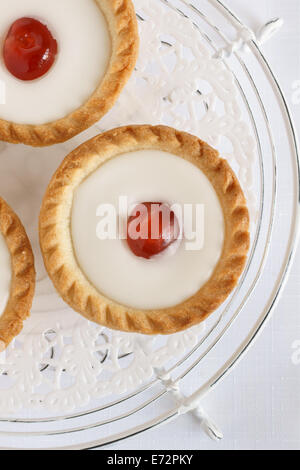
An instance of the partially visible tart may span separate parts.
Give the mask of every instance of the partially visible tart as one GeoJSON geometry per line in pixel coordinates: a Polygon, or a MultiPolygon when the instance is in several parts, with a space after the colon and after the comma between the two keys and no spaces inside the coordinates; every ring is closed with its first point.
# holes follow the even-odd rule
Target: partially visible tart
{"type": "MultiPolygon", "coordinates": [[[[55,286],[62,297],[71,307],[90,320],[114,329],[149,334],[169,334],[185,329],[202,321],[221,305],[236,286],[245,264],[249,248],[249,215],[244,195],[236,177],[226,161],[220,158],[218,152],[196,137],[164,126],[130,126],[107,132],[96,137],[72,152],[64,161],[51,180],[44,199],[40,216],[40,241],[46,268],[55,286]],[[99,231],[98,221],[105,208],[118,207],[119,197],[128,197],[130,208],[124,237],[104,237],[99,231]],[[203,206],[203,243],[192,250],[187,245],[187,231],[174,211],[176,205],[203,206]],[[162,207],[169,216],[169,225],[155,216],[162,207]],[[152,235],[152,222],[156,218],[157,236],[152,235]],[[149,236],[141,236],[142,225],[149,236]],[[137,224],[140,235],[131,230],[137,224]]],[[[123,225],[124,214],[119,210],[119,226],[123,225]]]]}
{"type": "Polygon", "coordinates": [[[11,341],[21,332],[23,325],[23,321],[28,318],[32,304],[35,286],[35,278],[34,259],[30,243],[20,220],[4,200],[0,197],[0,352],[4,351],[11,341]]]}
{"type": "Polygon", "coordinates": [[[97,122],[112,107],[134,69],[137,57],[139,41],[136,16],[131,0],[52,0],[48,3],[37,0],[11,0],[0,4],[0,27],[1,49],[0,71],[1,91],[0,122],[0,139],[12,143],[22,143],[34,146],[47,146],[68,140],[97,122]]]}

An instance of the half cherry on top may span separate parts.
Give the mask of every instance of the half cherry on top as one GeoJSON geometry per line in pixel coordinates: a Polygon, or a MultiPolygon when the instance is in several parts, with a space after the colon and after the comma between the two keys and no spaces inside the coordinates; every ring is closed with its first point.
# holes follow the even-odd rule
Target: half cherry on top
{"type": "Polygon", "coordinates": [[[25,17],[17,20],[12,24],[5,39],[3,49],[3,55],[5,64],[10,73],[17,78],[24,81],[34,80],[43,76],[50,70],[55,60],[58,50],[57,42],[46,25],[35,19],[25,17]]]}
{"type": "Polygon", "coordinates": [[[175,214],[168,205],[160,202],[144,202],[136,206],[128,219],[127,238],[127,242],[130,249],[135,255],[146,259],[150,259],[164,251],[177,240],[180,234],[180,229],[178,220],[175,214]]]}

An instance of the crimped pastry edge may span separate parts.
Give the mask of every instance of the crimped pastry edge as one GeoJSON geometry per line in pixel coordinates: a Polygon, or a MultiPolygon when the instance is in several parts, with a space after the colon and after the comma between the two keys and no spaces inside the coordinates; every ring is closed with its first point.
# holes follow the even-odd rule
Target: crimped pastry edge
{"type": "Polygon", "coordinates": [[[31,245],[21,222],[17,216],[4,200],[0,196],[0,229],[8,248],[11,257],[12,275],[10,295],[5,309],[0,319],[0,352],[2,352],[9,344],[21,331],[23,327],[23,321],[29,317],[33,299],[35,287],[35,277],[34,258],[31,245]]]}
{"type": "Polygon", "coordinates": [[[75,310],[90,320],[113,329],[146,334],[171,334],[188,328],[203,321],[224,302],[236,285],[245,265],[250,244],[249,223],[249,214],[243,192],[233,171],[225,160],[220,158],[218,152],[196,137],[168,127],[143,125],[118,128],[97,136],[79,147],[67,156],[52,178],[44,198],[40,215],[40,242],[46,268],[56,288],[64,300],[75,310]],[[222,254],[213,274],[207,283],[191,298],[173,308],[150,310],[141,310],[133,309],[110,300],[96,290],[78,266],[73,249],[70,228],[69,229],[74,189],[89,175],[107,160],[123,153],[142,149],[158,149],[175,154],[193,163],[205,173],[217,193],[222,206],[225,222],[225,240],[222,254]]]}
{"type": "Polygon", "coordinates": [[[78,109],[61,119],[41,125],[32,125],[20,124],[0,119],[0,140],[16,144],[22,143],[34,147],[44,147],[67,141],[90,127],[102,118],[113,106],[133,71],[138,55],[139,41],[137,21],[135,11],[131,0],[97,0],[99,7],[103,12],[107,20],[112,40],[113,49],[110,63],[106,74],[96,90],[89,99],[78,109]]]}

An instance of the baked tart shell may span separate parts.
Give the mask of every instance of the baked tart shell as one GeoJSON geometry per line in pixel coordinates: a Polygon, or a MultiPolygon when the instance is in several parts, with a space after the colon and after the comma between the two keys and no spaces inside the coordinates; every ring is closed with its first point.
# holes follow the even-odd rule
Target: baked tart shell
{"type": "Polygon", "coordinates": [[[225,160],[219,157],[218,152],[196,137],[167,127],[142,125],[119,128],[100,135],[85,143],[68,155],[54,175],[45,194],[40,215],[40,242],[46,268],[57,290],[65,301],[75,310],[91,321],[118,330],[148,334],[169,334],[181,331],[203,321],[222,304],[234,289],[243,270],[246,262],[250,244],[249,223],[249,215],[244,194],[233,171],[225,160]],[[225,239],[222,254],[212,276],[195,295],[182,303],[168,309],[138,310],[117,303],[101,294],[88,280],[78,265],[73,249],[70,226],[73,197],[74,192],[81,182],[108,160],[123,153],[146,149],[155,149],[172,153],[194,164],[206,175],[216,191],[223,210],[225,223],[225,239]]]}
{"type": "Polygon", "coordinates": [[[137,20],[134,8],[131,0],[101,0],[101,9],[107,21],[112,41],[112,53],[110,62],[106,73],[97,89],[82,106],[62,119],[41,125],[32,125],[20,124],[0,119],[0,140],[15,144],[22,143],[30,146],[39,147],[48,146],[66,141],[87,129],[98,121],[111,109],[129,78],[134,68],[138,55],[139,41],[137,20]]]}
{"type": "Polygon", "coordinates": [[[21,331],[23,327],[23,322],[29,317],[33,299],[35,287],[35,276],[34,259],[32,249],[24,228],[22,224],[17,216],[3,199],[0,196],[0,229],[10,253],[12,273],[10,295],[5,309],[0,319],[0,352],[4,351],[9,344],[21,331]]]}

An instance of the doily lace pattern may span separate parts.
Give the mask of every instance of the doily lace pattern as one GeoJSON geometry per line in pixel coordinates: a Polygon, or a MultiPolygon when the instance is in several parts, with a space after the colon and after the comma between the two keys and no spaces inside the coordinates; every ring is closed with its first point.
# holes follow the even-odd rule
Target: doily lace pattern
{"type": "Polygon", "coordinates": [[[164,368],[180,358],[197,344],[205,328],[204,324],[185,332],[167,337],[148,337],[111,331],[88,322],[67,308],[58,297],[46,275],[38,248],[37,221],[41,198],[52,174],[65,155],[83,141],[104,130],[125,124],[166,124],[193,133],[219,149],[235,170],[247,195],[251,212],[255,215],[255,201],[253,186],[253,167],[255,160],[256,149],[250,126],[243,117],[234,77],[221,60],[214,58],[197,29],[192,27],[190,21],[169,8],[167,13],[163,3],[146,0],[134,0],[138,15],[141,40],[140,56],[134,73],[117,104],[102,121],[83,134],[57,147],[34,149],[0,143],[0,175],[1,193],[21,216],[32,241],[37,261],[38,278],[37,293],[31,318],[27,321],[23,332],[0,358],[0,412],[2,416],[18,413],[22,410],[42,410],[47,413],[67,413],[79,408],[88,406],[91,400],[131,392],[152,380],[156,369],[164,368]]]}

